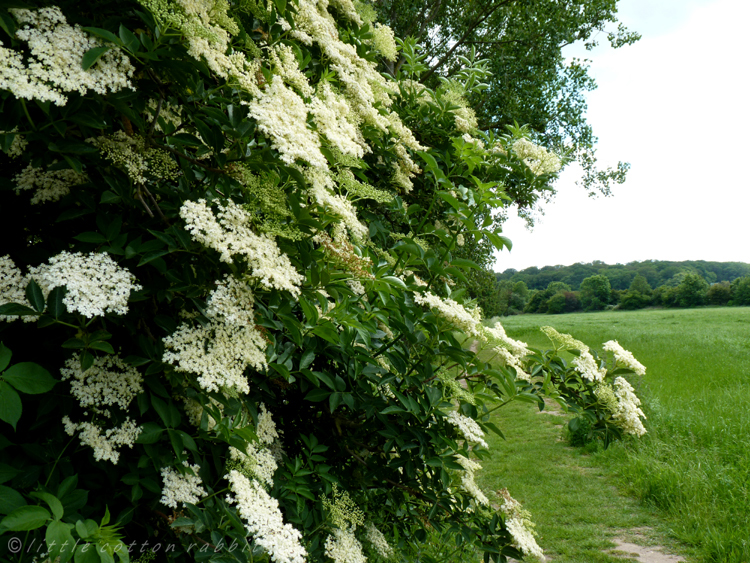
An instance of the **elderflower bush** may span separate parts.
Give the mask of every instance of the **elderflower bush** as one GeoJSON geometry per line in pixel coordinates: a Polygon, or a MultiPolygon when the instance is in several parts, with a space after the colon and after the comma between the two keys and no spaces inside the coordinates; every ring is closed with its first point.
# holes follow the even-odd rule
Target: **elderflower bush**
{"type": "MultiPolygon", "coordinates": [[[[100,561],[129,560],[124,544],[169,543],[158,558],[296,562],[408,559],[440,541],[498,562],[535,553],[529,516],[517,507],[503,511],[473,480],[488,450],[489,410],[512,399],[536,400],[551,387],[526,367],[530,351],[497,326],[487,329],[466,292],[476,250],[510,246],[491,219],[510,199],[509,186],[540,190],[555,173],[534,168],[537,157],[515,149],[524,131],[499,135],[478,131],[466,97],[482,90],[483,62],[462,58],[465,69],[437,91],[417,86],[423,58],[413,41],[399,43],[406,60],[396,75],[381,74],[379,65],[396,57],[394,38],[361,3],[344,0],[247,1],[235,6],[224,0],[126,0],[0,10],[0,151],[4,188],[0,193],[4,253],[0,260],[0,336],[25,367],[0,374],[0,421],[16,432],[2,444],[8,513],[0,522],[3,533],[27,532],[26,541],[49,546],[49,561],[85,560],[96,546],[100,561]],[[493,353],[493,368],[454,335],[460,329],[493,353]]],[[[623,405],[617,420],[632,420],[632,391],[617,382],[612,393],[623,405]]],[[[8,365],[9,351],[1,347],[0,365],[8,365]]]]}

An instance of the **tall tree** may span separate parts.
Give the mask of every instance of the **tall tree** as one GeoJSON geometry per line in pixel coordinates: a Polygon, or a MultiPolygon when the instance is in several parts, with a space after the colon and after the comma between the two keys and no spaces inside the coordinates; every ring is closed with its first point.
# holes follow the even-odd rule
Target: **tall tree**
{"type": "MultiPolygon", "coordinates": [[[[588,60],[566,60],[561,50],[565,47],[581,40],[589,50],[596,45],[595,36],[603,31],[613,48],[630,44],[641,37],[617,22],[617,0],[470,0],[458,3],[441,0],[373,0],[380,19],[390,25],[399,36],[416,36],[429,56],[429,68],[422,78],[423,83],[434,85],[461,72],[468,56],[486,59],[491,76],[487,78],[488,90],[470,98],[481,129],[502,129],[514,123],[528,124],[539,141],[556,152],[569,151],[571,157],[582,165],[584,172],[582,183],[588,191],[609,194],[611,185],[624,181],[628,165],[620,162],[614,169],[599,170],[596,165],[595,150],[596,137],[585,118],[586,105],[585,92],[596,88],[595,80],[588,74],[588,60]]],[[[539,194],[509,190],[523,214],[535,205],[539,194]]],[[[403,62],[402,58],[390,66],[395,72],[403,62]]]]}

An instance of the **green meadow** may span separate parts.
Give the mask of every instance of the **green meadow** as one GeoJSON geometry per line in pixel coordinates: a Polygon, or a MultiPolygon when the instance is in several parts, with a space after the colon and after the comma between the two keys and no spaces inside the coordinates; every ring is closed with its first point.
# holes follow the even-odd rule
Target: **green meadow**
{"type": "MultiPolygon", "coordinates": [[[[606,341],[614,338],[648,368],[644,378],[630,378],[644,404],[648,433],[639,440],[631,439],[590,455],[565,452],[559,466],[573,466],[580,474],[601,474],[598,483],[610,483],[612,477],[619,491],[640,502],[628,507],[624,499],[600,520],[612,529],[597,531],[595,513],[601,509],[602,498],[592,498],[592,515],[580,514],[575,518],[593,521],[571,527],[554,526],[547,531],[559,542],[564,533],[582,533],[577,549],[587,541],[600,550],[602,539],[613,535],[615,529],[651,528],[651,510],[666,524],[668,535],[687,548],[691,561],[733,563],[750,562],[750,308],[710,308],[702,309],[625,311],[560,315],[529,315],[503,318],[503,323],[509,336],[528,342],[532,347],[548,348],[548,340],[537,328],[546,324],[573,335],[596,350],[606,341]]],[[[547,441],[562,433],[562,426],[549,415],[535,415],[546,428],[547,441]],[[552,422],[556,430],[548,430],[552,422]]],[[[519,416],[532,416],[515,409],[500,413],[499,424],[517,425],[519,416]]],[[[567,496],[578,490],[586,493],[587,481],[572,481],[567,496]]],[[[532,472],[530,478],[554,480],[551,470],[532,472]]],[[[490,475],[504,463],[501,458],[485,466],[490,475]]],[[[537,467],[535,459],[527,459],[529,468],[537,467]]],[[[562,556],[558,561],[586,560],[562,556]]],[[[515,455],[540,455],[530,450],[515,455]]],[[[537,511],[548,509],[537,502],[537,511]]]]}

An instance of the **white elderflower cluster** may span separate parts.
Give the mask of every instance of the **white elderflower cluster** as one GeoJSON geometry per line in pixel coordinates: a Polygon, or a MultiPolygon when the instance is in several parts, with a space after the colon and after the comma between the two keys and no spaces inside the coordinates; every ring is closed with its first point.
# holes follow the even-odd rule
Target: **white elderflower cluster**
{"type": "Polygon", "coordinates": [[[238,470],[244,475],[249,478],[253,478],[264,484],[269,488],[273,486],[273,476],[278,467],[276,459],[272,452],[266,448],[259,448],[252,444],[248,444],[244,452],[234,447],[230,447],[230,459],[236,466],[232,467],[232,463],[227,466],[238,470]]]}
{"type": "Polygon", "coordinates": [[[539,329],[550,339],[557,350],[564,349],[568,350],[575,349],[582,352],[589,351],[589,347],[582,342],[573,338],[571,335],[557,332],[557,330],[550,326],[544,326],[539,329]]]}
{"type": "Polygon", "coordinates": [[[370,41],[371,46],[380,53],[383,58],[395,62],[398,58],[398,51],[393,30],[389,26],[375,23],[371,30],[372,38],[370,41]]]}
{"type": "Polygon", "coordinates": [[[261,402],[260,407],[260,412],[258,415],[258,421],[256,429],[256,434],[261,444],[269,445],[279,438],[279,435],[274,421],[271,415],[267,410],[265,404],[261,402]]]}
{"type": "MultiPolygon", "coordinates": [[[[28,278],[24,277],[20,269],[16,267],[14,262],[9,255],[0,257],[0,305],[14,303],[31,307],[25,295],[25,289],[28,284],[28,278]]],[[[0,321],[12,322],[20,317],[14,316],[0,315],[0,321]]],[[[36,315],[20,316],[25,322],[31,322],[37,319],[36,315]]]]}
{"type": "Polygon", "coordinates": [[[463,471],[461,475],[461,484],[463,489],[468,493],[480,504],[485,506],[489,506],[489,501],[485,494],[481,490],[476,483],[474,478],[475,472],[481,469],[481,465],[457,453],[456,457],[456,461],[463,467],[463,471]]]}
{"type": "Polygon", "coordinates": [[[248,532],[254,539],[254,543],[268,553],[272,561],[279,563],[305,563],[307,553],[301,543],[302,534],[288,523],[284,524],[277,500],[269,495],[257,480],[251,480],[236,470],[231,470],[226,477],[229,481],[232,494],[227,496],[227,503],[236,504],[239,515],[246,522],[245,526],[248,532]]]}
{"type": "Polygon", "coordinates": [[[299,295],[300,291],[299,287],[304,279],[294,268],[286,255],[282,254],[275,242],[267,235],[256,235],[250,228],[251,218],[248,212],[229,199],[226,204],[218,203],[218,212],[215,216],[205,200],[201,199],[196,202],[186,201],[180,209],[180,215],[186,224],[186,229],[196,241],[219,252],[221,261],[232,263],[234,254],[245,258],[250,269],[249,275],[257,279],[265,287],[269,289],[287,290],[295,296],[299,295]]]}
{"type": "Polygon", "coordinates": [[[637,375],[641,376],[645,375],[646,369],[640,362],[638,362],[631,352],[624,349],[615,339],[607,342],[603,345],[603,349],[613,353],[616,361],[635,372],[637,375]]]}
{"type": "Polygon", "coordinates": [[[600,366],[593,356],[590,351],[586,350],[581,352],[580,356],[573,359],[572,364],[581,375],[585,379],[592,382],[598,382],[603,381],[606,375],[607,371],[605,367],[600,366]]]}
{"type": "Polygon", "coordinates": [[[255,326],[254,309],[254,296],[247,282],[234,276],[227,274],[222,281],[216,280],[217,288],[210,292],[207,301],[206,315],[210,318],[220,319],[226,324],[236,326],[255,326]]]}
{"type": "Polygon", "coordinates": [[[144,184],[151,178],[156,180],[173,181],[177,180],[181,174],[179,166],[167,151],[155,148],[146,148],[145,139],[138,135],[129,135],[123,131],[118,131],[110,135],[87,139],[87,142],[98,147],[104,157],[117,167],[125,171],[133,182],[137,184],[144,184]]]}
{"type": "Polygon", "coordinates": [[[318,86],[316,94],[311,101],[310,112],[318,130],[332,145],[346,155],[362,158],[365,152],[369,152],[369,148],[356,125],[356,118],[346,98],[334,92],[328,82],[323,82],[318,86]]]}
{"type": "Polygon", "coordinates": [[[513,151],[536,176],[544,174],[552,174],[558,172],[561,167],[561,161],[556,155],[537,145],[524,138],[516,140],[513,144],[513,151]]]}
{"type": "Polygon", "coordinates": [[[45,170],[41,168],[36,168],[30,164],[13,178],[16,184],[15,192],[19,194],[24,191],[34,191],[30,203],[35,204],[57,201],[69,194],[72,186],[83,184],[88,181],[88,176],[71,169],[53,170],[45,170]]]}
{"type": "Polygon", "coordinates": [[[82,69],[83,55],[90,49],[104,45],[101,41],[85,32],[79,25],[70,26],[60,9],[56,5],[35,10],[21,9],[8,10],[22,26],[16,33],[16,39],[26,42],[30,53],[25,64],[21,53],[3,47],[0,41],[0,89],[8,90],[18,98],[32,100],[49,101],[59,106],[65,105],[68,99],[65,92],[75,92],[84,95],[90,90],[102,94],[132,87],[130,80],[135,70],[127,57],[120,49],[113,46],[106,52],[87,70],[82,69]]]}
{"type": "Polygon", "coordinates": [[[162,493],[160,503],[170,508],[177,509],[179,504],[185,505],[186,503],[195,504],[201,500],[207,493],[202,486],[202,480],[199,474],[200,466],[196,464],[190,465],[187,461],[183,461],[183,465],[190,471],[179,471],[172,467],[165,467],[161,469],[161,474],[163,482],[162,493]]]}
{"type": "Polygon", "coordinates": [[[495,357],[499,357],[503,361],[504,365],[515,369],[517,378],[526,381],[531,381],[531,375],[523,369],[522,359],[512,353],[507,349],[501,346],[496,346],[493,350],[495,357]]]}
{"type": "Polygon", "coordinates": [[[496,322],[493,327],[481,327],[482,335],[487,342],[494,344],[498,344],[509,349],[519,360],[529,354],[529,350],[527,344],[521,341],[515,340],[507,336],[504,328],[500,322],[496,322]]]}
{"type": "Polygon", "coordinates": [[[316,202],[333,214],[339,217],[351,234],[352,238],[356,241],[362,241],[368,239],[369,229],[357,217],[355,207],[344,197],[333,193],[334,184],[327,170],[322,168],[311,168],[305,168],[304,173],[310,187],[309,192],[316,202]]]}
{"type": "Polygon", "coordinates": [[[613,418],[624,431],[635,436],[639,437],[645,434],[646,430],[640,418],[647,419],[640,407],[641,402],[634,392],[633,388],[627,380],[621,377],[617,377],[614,382],[615,395],[618,401],[617,412],[613,413],[613,418]]]}
{"type": "Polygon", "coordinates": [[[284,79],[287,84],[296,88],[304,97],[308,98],[313,95],[313,90],[306,75],[301,71],[296,57],[294,51],[291,46],[280,43],[272,46],[269,52],[269,57],[274,73],[284,79]]]}
{"type": "Polygon", "coordinates": [[[166,350],[162,357],[163,362],[173,364],[176,371],[193,373],[197,375],[200,386],[207,391],[219,391],[221,387],[230,388],[242,393],[249,393],[249,384],[244,372],[249,365],[260,371],[267,367],[265,349],[267,344],[262,334],[253,326],[231,326],[215,320],[206,326],[194,325],[188,322],[180,325],[175,332],[163,339],[166,350]]]}
{"type": "Polygon", "coordinates": [[[325,550],[325,555],[330,558],[336,563],[366,563],[367,559],[362,551],[362,545],[356,537],[353,530],[348,529],[336,528],[326,539],[324,546],[325,550]]]}
{"type": "Polygon", "coordinates": [[[91,409],[95,412],[111,418],[111,413],[107,407],[116,406],[123,410],[127,409],[133,399],[143,391],[142,377],[136,368],[127,364],[117,355],[100,356],[95,358],[93,363],[85,372],[81,370],[80,356],[76,354],[65,362],[65,367],[60,370],[62,381],[70,380],[71,394],[78,400],[81,407],[85,409],[91,409]]]}
{"type": "Polygon", "coordinates": [[[249,60],[243,52],[231,52],[230,45],[231,35],[238,34],[239,28],[228,14],[229,4],[226,0],[138,0],[153,14],[161,26],[177,30],[186,38],[189,46],[188,53],[197,60],[205,60],[212,72],[226,80],[233,82],[248,93],[255,95],[259,93],[256,75],[260,67],[260,60],[249,60]]]}
{"type": "Polygon", "coordinates": [[[320,149],[320,141],[317,135],[307,127],[307,120],[308,108],[302,98],[293,91],[285,86],[282,80],[278,79],[273,81],[259,96],[249,102],[243,102],[249,107],[249,115],[257,121],[258,129],[271,139],[271,146],[280,153],[280,159],[288,164],[294,164],[298,158],[314,166],[327,167],[327,162],[320,149]]]}
{"type": "Polygon", "coordinates": [[[451,411],[446,418],[448,422],[457,427],[459,431],[468,442],[479,444],[485,448],[490,448],[484,438],[484,433],[476,421],[455,411],[451,411]]]}
{"type": "Polygon", "coordinates": [[[418,304],[435,309],[441,317],[469,336],[480,337],[482,332],[481,319],[481,311],[477,308],[468,310],[460,304],[450,298],[442,299],[428,291],[424,294],[414,293],[414,301],[418,304]]]}
{"type": "Polygon", "coordinates": [[[513,546],[520,550],[526,556],[530,555],[542,559],[544,558],[543,551],[536,542],[535,535],[535,526],[531,520],[529,512],[523,509],[520,503],[511,497],[507,489],[503,489],[499,492],[503,499],[503,503],[500,508],[505,517],[505,523],[507,528],[513,539],[513,546]]]}
{"type": "Polygon", "coordinates": [[[48,263],[30,269],[29,274],[39,285],[46,295],[55,287],[64,286],[68,289],[63,301],[70,313],[77,312],[88,318],[103,316],[108,312],[123,316],[128,310],[128,300],[131,293],[143,288],[135,282],[135,277],[127,270],[120,267],[107,253],[71,253],[64,251],[49,259],[48,263]]]}
{"type": "Polygon", "coordinates": [[[385,537],[372,522],[368,522],[365,528],[365,537],[375,551],[379,555],[384,559],[390,559],[394,553],[393,547],[388,542],[385,537]]]}
{"type": "MultiPolygon", "coordinates": [[[[9,157],[13,158],[17,158],[21,156],[25,150],[28,144],[24,136],[17,134],[18,128],[16,127],[10,131],[0,131],[0,134],[14,134],[11,144],[6,153],[9,157]]],[[[0,45],[2,45],[1,41],[0,45]]]]}
{"type": "Polygon", "coordinates": [[[120,454],[117,448],[124,446],[132,448],[135,442],[142,431],[142,428],[127,416],[122,425],[107,429],[102,434],[102,428],[90,422],[73,423],[68,416],[62,418],[65,431],[69,436],[73,436],[76,432],[80,431],[79,439],[81,444],[92,448],[95,460],[111,461],[114,465],[118,463],[120,454]]]}

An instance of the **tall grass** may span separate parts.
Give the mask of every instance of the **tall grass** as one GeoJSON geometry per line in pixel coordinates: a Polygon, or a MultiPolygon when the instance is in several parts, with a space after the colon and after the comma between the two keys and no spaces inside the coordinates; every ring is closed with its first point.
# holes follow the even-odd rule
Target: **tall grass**
{"type": "Polygon", "coordinates": [[[539,315],[506,318],[503,322],[509,335],[541,347],[549,345],[537,327],[547,324],[562,332],[569,332],[593,348],[598,348],[607,340],[616,339],[648,368],[638,390],[648,416],[648,434],[641,439],[613,447],[599,457],[621,477],[633,494],[668,514],[675,537],[694,548],[699,562],[746,563],[750,560],[750,308],[718,308],[688,310],[617,312],[555,316],[539,315]]]}

